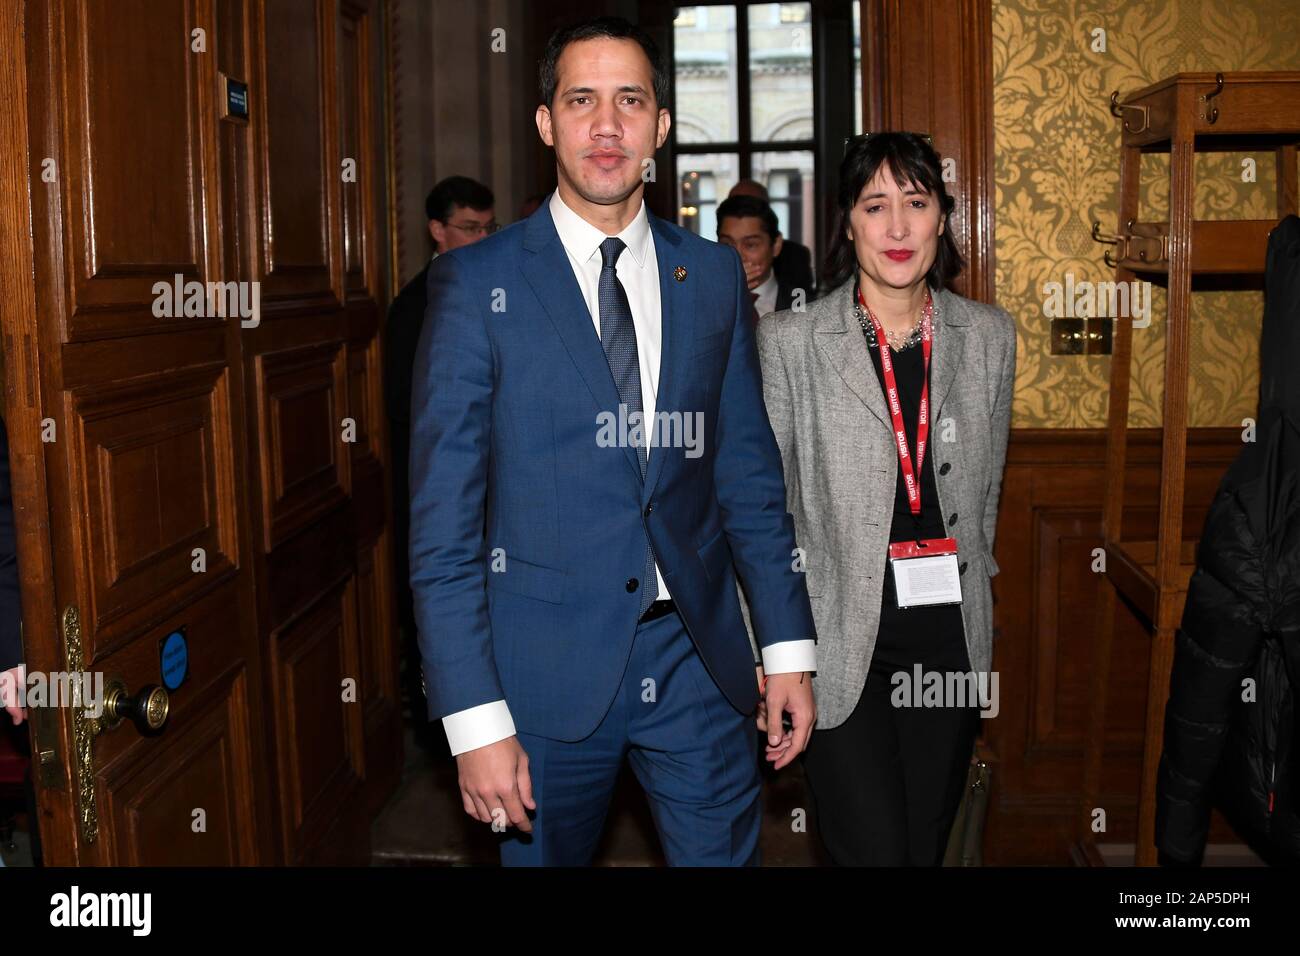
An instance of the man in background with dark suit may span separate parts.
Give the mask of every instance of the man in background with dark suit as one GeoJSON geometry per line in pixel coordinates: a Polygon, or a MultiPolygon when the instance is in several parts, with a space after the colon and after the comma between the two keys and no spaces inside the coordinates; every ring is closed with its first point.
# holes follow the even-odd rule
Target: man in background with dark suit
{"type": "MultiPolygon", "coordinates": [[[[807,290],[807,297],[809,301],[814,297],[816,281],[811,252],[808,247],[787,238],[783,242],[774,262],[774,270],[778,281],[790,288],[802,288],[807,290]]],[[[729,197],[750,196],[770,205],[770,199],[766,186],[752,179],[741,179],[729,192],[729,197]]]]}
{"type": "Polygon", "coordinates": [[[744,267],[746,282],[753,304],[755,322],[762,316],[772,312],[801,307],[813,298],[813,291],[806,287],[795,287],[776,273],[774,263],[785,244],[774,212],[766,202],[749,196],[734,196],[720,204],[717,211],[718,241],[737,249],[744,267]]]}
{"type": "MultiPolygon", "coordinates": [[[[425,318],[428,264],[407,284],[390,304],[385,347],[385,397],[392,451],[393,522],[395,537],[399,624],[403,633],[403,652],[408,663],[407,686],[417,713],[423,706],[420,676],[420,662],[409,577],[409,458],[413,359],[425,318]]],[[[425,207],[434,248],[430,263],[441,254],[471,244],[496,231],[493,193],[486,185],[464,176],[451,176],[437,183],[426,198],[425,207]]],[[[426,744],[441,743],[441,735],[430,734],[426,722],[417,720],[417,733],[426,744]]]]}

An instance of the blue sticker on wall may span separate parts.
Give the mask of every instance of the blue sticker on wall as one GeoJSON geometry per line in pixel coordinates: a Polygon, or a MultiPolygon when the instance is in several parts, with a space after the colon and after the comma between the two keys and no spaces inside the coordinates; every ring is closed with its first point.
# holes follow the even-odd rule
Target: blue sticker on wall
{"type": "Polygon", "coordinates": [[[160,668],[162,683],[166,690],[174,691],[188,678],[188,646],[185,632],[187,628],[183,626],[170,634],[160,642],[160,668]]]}

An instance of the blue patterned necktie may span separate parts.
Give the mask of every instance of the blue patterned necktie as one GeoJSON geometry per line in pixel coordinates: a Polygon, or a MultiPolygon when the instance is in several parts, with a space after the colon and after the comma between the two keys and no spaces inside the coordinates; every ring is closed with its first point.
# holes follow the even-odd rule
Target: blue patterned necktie
{"type": "MultiPolygon", "coordinates": [[[[621,402],[626,406],[629,422],[634,411],[639,419],[643,414],[639,361],[636,336],[629,300],[616,272],[616,263],[626,244],[617,237],[610,237],[601,242],[602,266],[598,290],[598,300],[601,343],[621,402]]],[[[639,614],[643,613],[657,596],[657,583],[653,553],[647,535],[645,568],[642,580],[642,595],[639,614]]],[[[645,444],[638,444],[637,451],[643,483],[646,475],[648,458],[645,444]]],[[[650,435],[649,423],[643,423],[643,436],[648,443],[650,435]]]]}

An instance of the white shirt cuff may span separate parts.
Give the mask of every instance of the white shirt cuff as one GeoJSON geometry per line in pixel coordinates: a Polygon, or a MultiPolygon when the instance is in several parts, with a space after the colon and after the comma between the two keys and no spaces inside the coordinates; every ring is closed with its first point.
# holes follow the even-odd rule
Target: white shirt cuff
{"type": "Polygon", "coordinates": [[[815,654],[815,640],[805,639],[774,643],[761,649],[765,675],[796,672],[812,672],[816,671],[815,654]]]}
{"type": "Polygon", "coordinates": [[[441,719],[453,756],[488,745],[515,735],[516,730],[505,700],[497,700],[450,714],[441,719]]]}

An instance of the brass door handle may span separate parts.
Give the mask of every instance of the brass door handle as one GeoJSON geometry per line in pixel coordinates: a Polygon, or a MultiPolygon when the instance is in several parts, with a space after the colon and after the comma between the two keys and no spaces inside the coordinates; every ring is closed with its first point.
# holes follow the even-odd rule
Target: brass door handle
{"type": "MultiPolygon", "coordinates": [[[[87,711],[80,684],[75,685],[78,705],[71,709],[71,714],[76,763],[77,807],[82,839],[88,844],[96,843],[98,833],[98,821],[93,753],[93,741],[96,736],[115,727],[124,718],[130,718],[142,734],[153,736],[165,727],[170,708],[169,698],[165,689],[156,685],[146,685],[134,696],[128,695],[125,685],[119,677],[109,682],[101,712],[96,717],[87,711]]],[[[80,674],[85,671],[79,610],[75,604],[66,605],[61,617],[67,667],[70,673],[80,674]]]]}
{"type": "Polygon", "coordinates": [[[130,719],[142,735],[155,735],[162,730],[168,718],[170,707],[169,697],[165,689],[158,685],[144,685],[136,695],[129,695],[122,683],[114,681],[105,693],[100,731],[112,730],[124,719],[130,719]]]}

